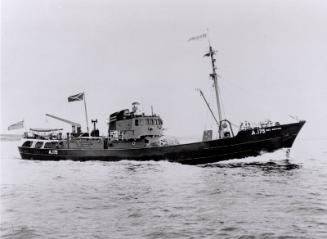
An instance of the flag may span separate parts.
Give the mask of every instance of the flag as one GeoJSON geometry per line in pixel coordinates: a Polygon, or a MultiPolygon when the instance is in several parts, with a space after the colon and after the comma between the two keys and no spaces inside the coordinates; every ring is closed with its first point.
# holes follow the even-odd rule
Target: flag
{"type": "Polygon", "coordinates": [[[18,122],[14,124],[13,124],[8,127],[8,130],[12,130],[24,128],[24,120],[18,122]]]}
{"type": "Polygon", "coordinates": [[[83,100],[84,98],[84,93],[85,92],[74,95],[68,97],[68,102],[79,101],[83,100]]]}
{"type": "Polygon", "coordinates": [[[207,36],[207,34],[205,33],[194,37],[192,37],[187,41],[198,40],[204,38],[208,37],[207,36]]]}

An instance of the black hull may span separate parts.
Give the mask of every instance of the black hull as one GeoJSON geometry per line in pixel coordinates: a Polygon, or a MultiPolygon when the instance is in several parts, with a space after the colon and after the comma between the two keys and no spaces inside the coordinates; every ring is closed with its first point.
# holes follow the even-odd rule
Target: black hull
{"type": "Polygon", "coordinates": [[[83,161],[96,160],[107,161],[130,160],[137,160],[141,161],[150,160],[165,160],[187,164],[200,164],[211,163],[225,160],[249,157],[250,156],[257,156],[265,152],[271,152],[283,148],[291,148],[295,139],[305,122],[303,121],[297,123],[289,124],[252,130],[240,131],[235,137],[216,140],[171,146],[124,149],[115,148],[103,149],[60,149],[54,150],[19,147],[20,154],[23,159],[46,160],[70,160],[83,161]]]}

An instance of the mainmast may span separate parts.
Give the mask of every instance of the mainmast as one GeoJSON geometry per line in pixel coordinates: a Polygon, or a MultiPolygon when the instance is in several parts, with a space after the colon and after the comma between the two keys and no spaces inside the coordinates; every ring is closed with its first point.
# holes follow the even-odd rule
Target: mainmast
{"type": "Polygon", "coordinates": [[[208,57],[210,56],[212,68],[212,73],[210,73],[210,76],[214,83],[214,85],[216,96],[217,105],[219,122],[219,138],[222,138],[221,132],[222,130],[221,123],[223,119],[222,116],[220,99],[219,95],[218,86],[218,78],[217,71],[216,73],[217,68],[215,64],[216,60],[214,56],[216,53],[215,49],[214,51],[209,41],[209,52],[204,55],[208,57]]]}

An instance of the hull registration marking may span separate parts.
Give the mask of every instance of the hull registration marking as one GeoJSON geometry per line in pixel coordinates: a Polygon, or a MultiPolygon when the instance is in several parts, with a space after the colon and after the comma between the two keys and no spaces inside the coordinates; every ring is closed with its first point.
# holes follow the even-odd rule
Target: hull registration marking
{"type": "Polygon", "coordinates": [[[49,150],[49,154],[53,155],[57,155],[58,153],[58,151],[56,150],[49,150]]]}

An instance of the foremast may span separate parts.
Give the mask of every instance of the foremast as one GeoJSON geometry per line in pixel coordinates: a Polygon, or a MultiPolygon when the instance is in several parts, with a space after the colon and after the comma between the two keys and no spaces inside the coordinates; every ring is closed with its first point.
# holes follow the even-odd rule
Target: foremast
{"type": "Polygon", "coordinates": [[[222,116],[222,112],[220,98],[219,92],[218,79],[217,68],[215,63],[216,61],[215,57],[214,57],[217,51],[215,51],[209,41],[209,52],[204,56],[210,57],[211,61],[212,71],[213,72],[209,74],[214,83],[214,85],[216,97],[217,108],[218,112],[219,126],[218,130],[219,138],[222,138],[222,126],[221,124],[223,120],[222,116]]]}

